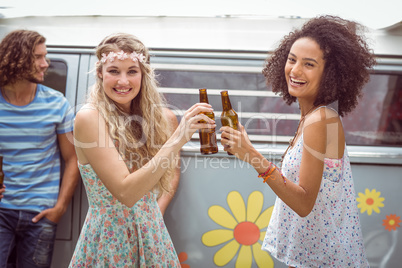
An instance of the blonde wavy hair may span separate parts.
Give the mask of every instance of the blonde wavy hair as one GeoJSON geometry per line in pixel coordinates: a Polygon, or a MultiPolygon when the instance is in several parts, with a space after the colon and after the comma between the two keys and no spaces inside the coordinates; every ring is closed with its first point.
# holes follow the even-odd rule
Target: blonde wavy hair
{"type": "MultiPolygon", "coordinates": [[[[141,41],[136,37],[132,35],[124,33],[120,33],[110,35],[103,39],[97,47],[95,52],[98,59],[96,66],[96,81],[89,93],[88,102],[96,107],[105,120],[111,137],[115,142],[116,147],[131,172],[142,167],[153,158],[167,140],[173,131],[163,111],[166,107],[164,98],[157,90],[157,83],[154,72],[149,63],[150,56],[149,51],[141,41]],[[118,52],[122,50],[129,54],[133,52],[144,54],[146,61],[139,63],[142,75],[140,93],[131,101],[131,111],[128,113],[122,111],[105,93],[103,86],[103,81],[99,76],[102,72],[103,63],[101,62],[102,54],[112,52],[118,52]]],[[[169,192],[170,188],[170,182],[173,172],[173,165],[162,177],[154,188],[160,195],[164,192],[169,192]]]]}

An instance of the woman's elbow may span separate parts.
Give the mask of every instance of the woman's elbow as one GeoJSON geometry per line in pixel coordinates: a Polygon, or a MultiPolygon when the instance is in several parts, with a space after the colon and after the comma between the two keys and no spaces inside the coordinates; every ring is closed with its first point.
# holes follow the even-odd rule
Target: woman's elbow
{"type": "Polygon", "coordinates": [[[310,214],[311,210],[307,211],[309,210],[304,210],[300,211],[296,211],[296,212],[301,218],[305,218],[306,217],[310,214]]]}
{"type": "Polygon", "coordinates": [[[307,205],[305,205],[298,208],[299,209],[294,210],[298,215],[299,216],[302,218],[306,217],[310,214],[312,210],[314,205],[313,206],[307,205]]]}
{"type": "Polygon", "coordinates": [[[118,200],[124,205],[130,208],[132,208],[136,203],[139,199],[135,198],[132,194],[120,193],[117,197],[116,195],[117,200],[118,200]]]}

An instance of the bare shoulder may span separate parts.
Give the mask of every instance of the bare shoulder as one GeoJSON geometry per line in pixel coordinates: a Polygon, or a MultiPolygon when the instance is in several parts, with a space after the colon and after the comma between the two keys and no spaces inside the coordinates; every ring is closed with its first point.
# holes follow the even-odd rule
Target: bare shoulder
{"type": "Polygon", "coordinates": [[[175,128],[178,126],[178,121],[176,116],[173,111],[168,108],[164,107],[166,108],[163,108],[163,112],[172,127],[175,128]]]}
{"type": "Polygon", "coordinates": [[[74,127],[74,136],[82,141],[89,139],[93,140],[93,136],[98,134],[100,129],[104,129],[105,123],[104,119],[100,114],[98,110],[91,106],[85,105],[78,111],[75,118],[74,127]]]}
{"type": "Polygon", "coordinates": [[[324,126],[325,125],[329,123],[340,122],[340,118],[338,114],[335,110],[325,107],[323,107],[316,110],[312,113],[306,117],[305,124],[305,126],[311,126],[316,124],[324,126]]]}
{"type": "Polygon", "coordinates": [[[316,144],[322,143],[323,145],[327,143],[328,134],[329,126],[334,124],[338,125],[340,122],[339,116],[336,111],[326,107],[323,107],[316,110],[307,116],[303,125],[303,131],[305,140],[310,142],[316,144]]]}
{"type": "Polygon", "coordinates": [[[97,109],[90,105],[86,104],[77,112],[75,119],[75,124],[86,124],[91,122],[95,120],[93,119],[98,119],[100,114],[99,115],[99,111],[97,109]]]}
{"type": "Polygon", "coordinates": [[[342,123],[339,116],[337,112],[329,108],[323,107],[313,112],[310,116],[306,117],[305,124],[303,128],[304,134],[304,139],[307,145],[312,148],[315,152],[319,152],[323,154],[322,157],[341,158],[344,150],[345,139],[343,129],[342,123]]]}

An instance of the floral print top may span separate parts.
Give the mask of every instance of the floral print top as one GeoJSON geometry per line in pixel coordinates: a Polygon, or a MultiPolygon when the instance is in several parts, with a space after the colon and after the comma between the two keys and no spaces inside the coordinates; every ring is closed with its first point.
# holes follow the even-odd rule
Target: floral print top
{"type": "MultiPolygon", "coordinates": [[[[302,218],[277,197],[271,218],[262,247],[262,249],[270,252],[272,256],[290,266],[297,267],[369,267],[364,248],[358,211],[357,207],[350,163],[346,148],[342,159],[333,159],[325,158],[323,174],[321,185],[314,207],[309,215],[302,218]]],[[[282,173],[287,179],[299,183],[299,174],[303,149],[303,134],[296,145],[289,150],[283,161],[282,173]]]]}
{"type": "Polygon", "coordinates": [[[156,200],[156,194],[150,191],[145,195],[131,208],[127,207],[116,199],[107,189],[89,164],[85,165],[79,165],[80,171],[89,201],[89,209],[69,267],[116,267],[120,268],[125,267],[180,267],[179,261],[156,200]]]}

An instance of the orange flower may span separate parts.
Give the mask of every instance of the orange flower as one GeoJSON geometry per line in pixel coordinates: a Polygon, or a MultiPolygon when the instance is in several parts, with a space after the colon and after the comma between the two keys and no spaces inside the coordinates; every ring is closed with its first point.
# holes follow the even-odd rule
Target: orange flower
{"type": "Polygon", "coordinates": [[[181,268],[190,268],[190,265],[182,263],[185,262],[188,258],[188,256],[186,252],[182,252],[178,254],[178,256],[181,266],[181,268]]]}
{"type": "Polygon", "coordinates": [[[111,226],[111,222],[109,221],[105,221],[104,227],[105,225],[106,229],[107,227],[111,226]]]}
{"type": "Polygon", "coordinates": [[[386,219],[383,220],[383,224],[381,225],[385,226],[385,229],[389,231],[394,230],[396,230],[397,227],[400,227],[399,223],[401,222],[400,217],[401,216],[396,216],[396,214],[391,214],[386,216],[386,219]]]}
{"type": "Polygon", "coordinates": [[[120,260],[120,257],[118,255],[114,255],[113,258],[116,263],[120,260]]]}
{"type": "Polygon", "coordinates": [[[126,209],[124,209],[123,212],[124,216],[127,217],[129,216],[129,211],[126,209]]]}
{"type": "Polygon", "coordinates": [[[89,256],[88,256],[86,260],[86,267],[90,266],[93,260],[93,258],[89,256]]]}

